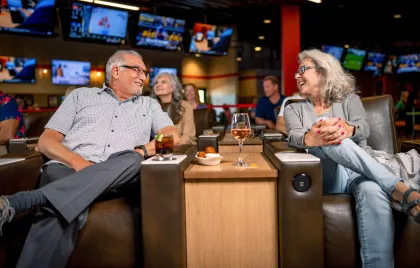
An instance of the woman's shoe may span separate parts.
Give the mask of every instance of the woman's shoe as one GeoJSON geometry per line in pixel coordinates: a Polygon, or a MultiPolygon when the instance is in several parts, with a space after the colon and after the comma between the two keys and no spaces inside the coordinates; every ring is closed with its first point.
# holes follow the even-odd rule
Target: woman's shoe
{"type": "Polygon", "coordinates": [[[420,224],[420,212],[419,212],[414,215],[411,213],[412,208],[419,204],[420,204],[420,199],[415,200],[408,203],[407,204],[408,198],[408,196],[413,192],[420,192],[410,187],[404,194],[403,199],[401,205],[402,209],[407,215],[415,217],[414,218],[414,220],[418,223],[420,224]]]}
{"type": "Polygon", "coordinates": [[[2,228],[5,223],[10,222],[13,218],[15,214],[15,210],[11,207],[7,198],[3,196],[0,196],[0,236],[2,236],[2,228]]]}

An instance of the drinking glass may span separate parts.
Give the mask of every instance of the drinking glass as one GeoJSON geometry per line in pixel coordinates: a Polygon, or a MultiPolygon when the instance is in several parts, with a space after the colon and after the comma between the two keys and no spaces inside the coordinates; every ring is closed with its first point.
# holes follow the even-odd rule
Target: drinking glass
{"type": "Polygon", "coordinates": [[[157,134],[155,138],[155,143],[156,157],[160,159],[161,160],[168,160],[172,158],[173,152],[174,142],[173,135],[165,134],[157,134]]]}
{"type": "Polygon", "coordinates": [[[244,162],[242,157],[241,156],[242,150],[242,146],[245,140],[250,136],[251,132],[251,126],[249,116],[247,113],[235,113],[232,117],[231,128],[231,132],[234,138],[238,141],[239,145],[239,155],[238,162],[234,163],[233,166],[238,166],[242,167],[249,166],[249,163],[244,162]]]}

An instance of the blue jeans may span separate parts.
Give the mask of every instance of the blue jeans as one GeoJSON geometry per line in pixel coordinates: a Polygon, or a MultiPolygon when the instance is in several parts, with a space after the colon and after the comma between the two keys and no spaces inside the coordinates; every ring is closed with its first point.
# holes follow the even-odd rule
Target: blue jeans
{"type": "Polygon", "coordinates": [[[346,193],[351,192],[355,198],[357,218],[359,238],[361,246],[361,256],[363,267],[379,267],[383,268],[394,267],[393,248],[394,230],[394,226],[392,210],[390,204],[390,197],[396,185],[401,179],[392,173],[384,166],[378,162],[350,139],[344,139],[341,144],[336,146],[314,147],[310,148],[309,153],[320,158],[322,163],[323,175],[323,189],[324,193],[346,193]]]}

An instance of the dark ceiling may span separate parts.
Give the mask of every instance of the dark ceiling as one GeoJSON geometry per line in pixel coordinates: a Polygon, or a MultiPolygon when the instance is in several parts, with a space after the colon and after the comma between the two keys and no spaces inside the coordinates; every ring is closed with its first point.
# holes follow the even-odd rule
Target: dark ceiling
{"type": "Polygon", "coordinates": [[[354,47],[382,51],[389,53],[420,53],[420,17],[417,13],[420,9],[420,0],[399,0],[395,1],[375,0],[323,0],[321,4],[313,3],[305,0],[172,0],[122,0],[117,2],[131,4],[138,6],[149,12],[173,17],[187,19],[186,28],[192,29],[193,22],[206,22],[212,24],[233,24],[237,26],[238,44],[244,42],[280,50],[280,4],[298,4],[301,8],[301,39],[303,48],[319,47],[323,44],[340,45],[347,44],[354,47]],[[258,35],[265,35],[265,41],[258,40],[258,35]],[[264,24],[263,19],[270,19],[272,24],[264,24]],[[401,14],[402,18],[396,19],[392,18],[396,14],[401,14]]]}

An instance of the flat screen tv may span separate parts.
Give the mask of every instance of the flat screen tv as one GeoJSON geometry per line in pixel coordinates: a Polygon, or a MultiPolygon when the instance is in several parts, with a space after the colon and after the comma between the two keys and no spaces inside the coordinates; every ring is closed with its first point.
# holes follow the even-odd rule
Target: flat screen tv
{"type": "Polygon", "coordinates": [[[395,74],[397,70],[398,66],[398,57],[394,55],[389,55],[385,65],[384,70],[383,72],[387,74],[395,74]]]}
{"type": "Polygon", "coordinates": [[[52,83],[59,85],[88,85],[90,82],[90,70],[91,66],[90,62],[75,61],[63,60],[57,60],[53,59],[52,62],[52,83]]]}
{"type": "Polygon", "coordinates": [[[349,69],[349,70],[360,71],[365,57],[366,55],[366,51],[364,50],[356,49],[352,48],[348,48],[345,58],[343,62],[343,67],[349,69]]]}
{"type": "Polygon", "coordinates": [[[69,24],[68,37],[71,39],[75,39],[85,41],[91,41],[110,44],[125,44],[126,40],[128,19],[129,15],[128,11],[101,7],[77,2],[73,2],[69,24]]]}
{"type": "Polygon", "coordinates": [[[329,54],[333,56],[339,61],[341,61],[342,56],[344,51],[344,48],[342,47],[326,45],[322,45],[322,51],[329,54]]]}
{"type": "Polygon", "coordinates": [[[144,13],[140,13],[139,17],[138,26],[138,32],[136,38],[136,45],[141,47],[156,48],[168,50],[182,50],[184,28],[185,24],[185,20],[177,19],[144,13]]]}
{"type": "Polygon", "coordinates": [[[409,54],[407,55],[402,55],[398,57],[398,68],[397,73],[405,73],[416,72],[420,72],[420,54],[409,54]]]}
{"type": "Polygon", "coordinates": [[[193,33],[190,44],[189,52],[193,53],[197,53],[209,55],[227,55],[230,43],[230,40],[233,32],[233,28],[212,25],[200,23],[195,23],[193,29],[193,33]]]}
{"type": "Polygon", "coordinates": [[[33,35],[43,35],[48,36],[53,34],[56,14],[55,11],[55,0],[0,0],[0,32],[6,32],[19,33],[33,35]]]}
{"type": "Polygon", "coordinates": [[[0,56],[0,82],[5,83],[35,83],[35,72],[36,62],[35,58],[23,58],[7,56],[0,56]]]}
{"type": "Polygon", "coordinates": [[[381,53],[373,52],[369,52],[367,57],[367,61],[365,66],[364,69],[366,71],[372,71],[376,73],[378,73],[382,71],[382,67],[383,67],[386,56],[385,54],[381,53]]]}
{"type": "Polygon", "coordinates": [[[177,74],[177,70],[176,68],[160,67],[150,67],[149,70],[150,74],[149,83],[150,87],[153,87],[154,80],[157,75],[161,73],[170,73],[176,76],[177,74]]]}

